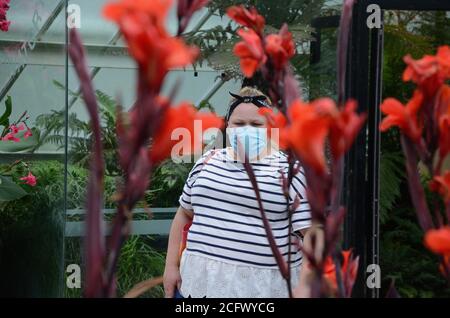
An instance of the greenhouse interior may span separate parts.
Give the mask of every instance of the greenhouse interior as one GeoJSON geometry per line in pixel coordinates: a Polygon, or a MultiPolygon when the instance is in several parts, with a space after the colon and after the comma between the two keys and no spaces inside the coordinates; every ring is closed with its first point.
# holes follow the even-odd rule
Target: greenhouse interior
{"type": "Polygon", "coordinates": [[[0,0],[0,298],[39,298],[126,297],[134,298],[195,297],[218,298],[342,298],[450,298],[450,1],[324,0],[0,0]],[[177,127],[193,135],[185,153],[175,149],[177,127]],[[266,128],[279,130],[276,154],[271,154],[274,134],[257,135],[266,128]],[[226,129],[230,146],[217,146],[218,135],[226,129]],[[259,148],[257,162],[250,160],[252,145],[259,148]],[[238,156],[246,149],[240,160],[225,163],[231,152],[238,156]],[[200,153],[189,153],[192,147],[200,142],[200,153]]]}

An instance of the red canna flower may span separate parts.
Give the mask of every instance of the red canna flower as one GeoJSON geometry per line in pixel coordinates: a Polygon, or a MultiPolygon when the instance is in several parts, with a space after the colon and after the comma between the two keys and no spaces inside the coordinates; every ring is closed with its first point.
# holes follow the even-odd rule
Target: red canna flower
{"type": "Polygon", "coordinates": [[[402,131],[406,135],[413,141],[417,141],[420,139],[422,132],[422,127],[418,120],[418,112],[422,104],[423,99],[423,95],[420,90],[416,90],[411,100],[405,106],[397,100],[393,98],[388,98],[381,104],[381,111],[387,115],[380,124],[380,130],[385,131],[393,126],[398,126],[402,131]]]}
{"type": "Polygon", "coordinates": [[[277,143],[280,149],[288,149],[290,144],[289,140],[289,136],[287,126],[287,120],[283,113],[279,112],[276,115],[271,108],[263,107],[259,109],[259,114],[265,116],[267,121],[268,135],[273,141],[277,143]],[[277,136],[272,135],[273,132],[276,132],[277,136]]]}
{"type": "Polygon", "coordinates": [[[350,99],[346,104],[343,110],[339,112],[335,119],[331,121],[330,140],[330,144],[331,152],[335,160],[341,157],[344,153],[348,151],[359,132],[365,121],[367,115],[359,115],[355,112],[357,105],[356,101],[350,99]]]}
{"type": "MultiPolygon", "coordinates": [[[[172,133],[178,128],[183,128],[188,130],[189,134],[189,140],[181,139],[182,145],[181,150],[191,149],[195,151],[198,147],[195,146],[202,143],[202,132],[210,128],[220,128],[223,123],[222,119],[211,113],[206,113],[198,112],[191,104],[184,102],[176,107],[171,107],[167,109],[160,124],[149,152],[150,159],[153,164],[160,162],[169,156],[173,150],[175,145],[180,142],[177,138],[175,141],[172,137],[172,133]],[[201,122],[200,130],[195,129],[195,121],[197,120],[201,122]]],[[[176,153],[176,155],[187,155],[190,153],[176,153]]]]}
{"type": "Polygon", "coordinates": [[[265,43],[265,47],[267,54],[271,59],[276,69],[279,70],[283,69],[287,62],[294,56],[295,52],[295,46],[293,41],[292,34],[289,32],[286,23],[280,30],[278,34],[271,34],[266,37],[265,43]]]}
{"type": "Polygon", "coordinates": [[[258,14],[256,8],[252,7],[249,9],[245,8],[243,4],[239,6],[232,6],[227,9],[227,15],[233,20],[237,23],[245,27],[252,29],[259,34],[262,34],[265,25],[265,21],[264,17],[258,14]]]}
{"type": "Polygon", "coordinates": [[[433,252],[445,256],[450,256],[450,226],[445,226],[438,229],[432,229],[426,232],[424,239],[424,243],[427,248],[433,252]]]}
{"type": "Polygon", "coordinates": [[[261,40],[261,38],[253,30],[249,30],[239,29],[238,34],[243,40],[235,45],[233,52],[236,56],[240,58],[240,63],[241,69],[243,73],[246,77],[251,77],[258,68],[266,62],[267,56],[265,55],[261,40]]]}
{"type": "Polygon", "coordinates": [[[335,291],[338,289],[337,282],[336,271],[336,267],[331,256],[329,256],[325,259],[323,267],[323,277],[330,283],[333,290],[335,291]]]}
{"type": "Polygon", "coordinates": [[[289,132],[289,140],[291,148],[295,151],[303,163],[311,167],[319,174],[324,174],[326,171],[326,165],[324,152],[325,142],[327,136],[329,132],[330,124],[330,115],[335,106],[333,100],[326,98],[322,98],[312,102],[311,104],[305,104],[298,100],[294,101],[288,110],[288,114],[291,121],[289,132]]]}
{"type": "MultiPolygon", "coordinates": [[[[343,259],[341,265],[341,276],[345,291],[346,297],[350,297],[351,292],[357,275],[358,267],[358,258],[353,259],[351,249],[346,251],[342,251],[342,257],[343,259]]],[[[336,271],[336,267],[330,255],[325,259],[323,271],[323,276],[330,284],[335,293],[338,289],[336,271]]]]}
{"type": "Polygon", "coordinates": [[[444,200],[447,204],[450,203],[450,170],[448,170],[441,176],[435,176],[431,182],[430,182],[429,186],[432,191],[440,193],[443,197],[444,200]]]}
{"type": "Polygon", "coordinates": [[[152,1],[140,0],[136,1],[132,0],[123,0],[118,3],[108,4],[104,9],[103,13],[105,17],[116,22],[119,26],[127,42],[129,51],[140,67],[145,74],[149,85],[158,91],[161,86],[164,77],[171,68],[182,67],[187,65],[193,62],[197,56],[199,52],[197,48],[187,46],[182,39],[170,36],[165,30],[164,25],[166,17],[172,1],[170,0],[160,0],[152,1]]]}
{"type": "Polygon", "coordinates": [[[418,60],[414,60],[410,55],[405,56],[404,60],[407,66],[403,74],[403,81],[412,81],[419,85],[426,95],[428,97],[432,97],[446,79],[450,78],[450,46],[440,46],[435,56],[430,55],[426,55],[422,58],[418,60]]]}
{"type": "Polygon", "coordinates": [[[338,158],[349,149],[365,121],[366,115],[359,115],[355,112],[356,108],[356,101],[349,101],[341,112],[338,110],[334,101],[329,98],[320,98],[307,105],[298,99],[293,102],[288,110],[290,124],[281,112],[274,114],[271,109],[263,108],[259,110],[259,114],[266,116],[269,131],[276,127],[279,131],[279,145],[281,149],[291,148],[301,159],[303,163],[312,167],[317,173],[322,174],[326,172],[325,155],[325,141],[328,135],[330,136],[331,147],[334,158],[338,158]]]}
{"type": "Polygon", "coordinates": [[[442,159],[450,152],[450,86],[444,84],[440,89],[436,97],[435,110],[435,121],[439,126],[439,153],[442,159]]]}
{"type": "MultiPolygon", "coordinates": [[[[126,18],[131,15],[138,15],[142,21],[146,20],[146,23],[155,25],[161,33],[166,33],[164,23],[173,2],[173,0],[154,0],[150,1],[146,0],[120,0],[113,3],[109,3],[103,7],[103,16],[115,22],[128,31],[133,31],[134,25],[127,26],[126,18]]],[[[135,29],[134,31],[139,31],[135,29]]]]}
{"type": "MultiPolygon", "coordinates": [[[[194,47],[188,47],[181,39],[169,37],[159,39],[149,36],[146,43],[133,43],[131,47],[138,52],[145,52],[145,65],[143,69],[146,70],[148,83],[151,87],[160,88],[162,81],[169,70],[173,68],[185,66],[194,62],[199,52],[198,48],[194,47]]],[[[151,33],[149,28],[147,34],[151,33]]]]}
{"type": "Polygon", "coordinates": [[[27,184],[34,187],[37,183],[37,178],[29,171],[28,175],[24,177],[23,177],[19,179],[25,181],[25,184],[27,184]]]}
{"type": "Polygon", "coordinates": [[[439,122],[439,117],[446,114],[450,115],[450,86],[444,84],[439,89],[435,98],[435,103],[434,107],[435,119],[436,122],[439,122]]]}

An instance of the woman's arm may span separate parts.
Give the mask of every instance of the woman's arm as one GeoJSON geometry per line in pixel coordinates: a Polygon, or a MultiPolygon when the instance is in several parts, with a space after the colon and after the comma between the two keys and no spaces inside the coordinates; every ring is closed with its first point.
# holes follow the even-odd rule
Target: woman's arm
{"type": "MultiPolygon", "coordinates": [[[[322,258],[324,246],[324,234],[323,230],[319,225],[313,224],[309,229],[301,230],[303,237],[303,248],[310,253],[312,253],[317,262],[320,262],[322,258]],[[314,252],[312,245],[313,238],[314,236],[315,245],[314,252]]],[[[303,298],[309,298],[311,295],[311,284],[313,280],[315,275],[314,270],[310,268],[308,259],[304,256],[300,272],[299,282],[297,286],[293,291],[294,297],[303,298]]]]}
{"type": "Polygon", "coordinates": [[[179,252],[180,246],[182,239],[182,230],[187,223],[192,220],[193,215],[192,211],[187,210],[180,206],[177,211],[172,223],[169,236],[168,246],[163,281],[166,298],[172,298],[174,295],[175,288],[180,289],[181,281],[179,270],[179,252]]]}

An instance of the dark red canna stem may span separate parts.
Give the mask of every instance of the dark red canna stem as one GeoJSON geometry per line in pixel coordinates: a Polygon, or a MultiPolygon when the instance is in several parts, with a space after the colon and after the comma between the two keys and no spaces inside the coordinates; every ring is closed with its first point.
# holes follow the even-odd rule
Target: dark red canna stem
{"type": "Polygon", "coordinates": [[[428,208],[424,191],[421,184],[418,169],[417,170],[418,161],[413,142],[407,137],[402,135],[401,140],[402,147],[406,158],[406,168],[408,177],[408,181],[411,199],[415,208],[419,223],[424,232],[433,228],[433,223],[430,212],[428,208]]]}
{"type": "Polygon", "coordinates": [[[354,4],[357,0],[345,0],[342,7],[339,29],[337,48],[337,75],[338,107],[341,107],[343,105],[345,94],[345,83],[347,60],[346,62],[349,41],[350,37],[350,30],[352,18],[352,13],[354,4]]]}
{"type": "Polygon", "coordinates": [[[251,183],[254,190],[263,223],[268,240],[270,246],[276,260],[277,264],[284,279],[291,279],[287,276],[289,276],[287,265],[282,256],[275,241],[271,228],[270,224],[265,213],[262,203],[258,185],[253,169],[251,165],[246,158],[243,163],[245,169],[249,177],[251,183]]]}
{"type": "Polygon", "coordinates": [[[85,251],[86,254],[85,297],[100,297],[104,296],[102,289],[104,285],[102,273],[105,253],[104,242],[104,235],[102,227],[102,190],[104,167],[99,114],[98,109],[95,92],[93,86],[87,67],[84,48],[78,33],[75,29],[70,29],[70,44],[68,49],[81,85],[81,91],[91,120],[91,124],[93,132],[93,146],[91,166],[91,170],[87,192],[87,205],[85,251]]]}

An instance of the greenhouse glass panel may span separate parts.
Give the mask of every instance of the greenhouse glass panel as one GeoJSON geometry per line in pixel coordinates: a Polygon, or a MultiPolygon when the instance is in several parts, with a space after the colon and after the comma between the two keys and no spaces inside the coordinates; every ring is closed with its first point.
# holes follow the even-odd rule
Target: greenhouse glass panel
{"type": "Polygon", "coordinates": [[[0,32],[0,93],[1,113],[11,110],[8,120],[2,122],[0,127],[3,137],[7,133],[10,125],[15,125],[19,130],[16,141],[2,141],[0,152],[1,177],[0,221],[0,297],[62,297],[64,293],[64,212],[65,189],[64,149],[65,143],[64,136],[65,90],[54,83],[64,83],[66,75],[65,32],[65,1],[42,0],[30,1],[11,1],[8,16],[11,22],[8,32],[0,32]],[[46,134],[44,115],[53,111],[58,111],[58,120],[55,127],[59,132],[61,138],[46,134]]]}

